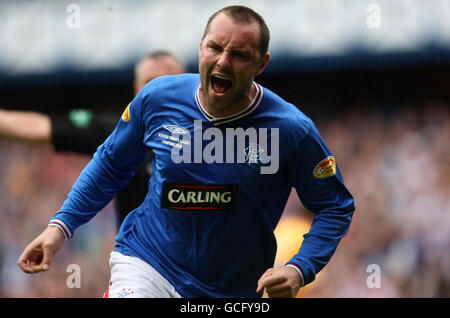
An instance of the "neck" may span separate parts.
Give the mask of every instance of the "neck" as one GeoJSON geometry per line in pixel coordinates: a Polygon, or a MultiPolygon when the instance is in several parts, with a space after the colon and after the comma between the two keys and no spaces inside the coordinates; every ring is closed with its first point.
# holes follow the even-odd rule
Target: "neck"
{"type": "Polygon", "coordinates": [[[215,105],[211,105],[207,100],[204,93],[200,86],[199,93],[199,98],[202,105],[205,110],[212,116],[216,118],[230,116],[240,112],[250,105],[256,94],[257,90],[255,86],[252,82],[248,88],[244,92],[241,98],[233,102],[229,105],[218,107],[215,105]]]}

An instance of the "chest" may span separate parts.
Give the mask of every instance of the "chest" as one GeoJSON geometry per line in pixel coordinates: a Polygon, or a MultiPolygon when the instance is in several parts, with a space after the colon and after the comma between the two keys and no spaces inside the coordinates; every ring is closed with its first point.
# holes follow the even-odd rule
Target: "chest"
{"type": "Polygon", "coordinates": [[[277,174],[280,166],[280,129],[261,125],[232,126],[215,126],[208,122],[186,116],[182,118],[177,117],[161,119],[153,124],[149,133],[149,137],[146,142],[155,154],[155,160],[156,170],[165,178],[179,182],[186,181],[202,183],[235,183],[245,178],[250,178],[256,175],[262,175],[273,176],[277,174]]]}

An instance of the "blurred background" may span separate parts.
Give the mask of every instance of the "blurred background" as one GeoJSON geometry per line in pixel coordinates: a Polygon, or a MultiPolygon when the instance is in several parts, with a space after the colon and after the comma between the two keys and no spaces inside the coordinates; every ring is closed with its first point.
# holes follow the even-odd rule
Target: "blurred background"
{"type": "MultiPolygon", "coordinates": [[[[0,109],[63,113],[76,107],[103,113],[117,112],[117,120],[133,96],[133,69],[138,58],[151,50],[164,49],[174,52],[187,66],[189,72],[196,72],[199,41],[208,17],[217,10],[229,4],[242,4],[252,7],[264,17],[271,31],[271,62],[257,81],[296,105],[315,122],[336,159],[346,184],[355,198],[356,210],[348,235],[343,239],[329,265],[319,274],[314,282],[300,291],[297,297],[450,297],[450,0],[332,1],[295,0],[287,1],[206,1],[196,0],[174,1],[24,1],[2,0],[0,6],[0,109]],[[374,273],[378,275],[377,284],[373,284],[374,273]],[[380,273],[371,271],[375,263],[380,273]]],[[[45,227],[49,219],[58,210],[89,157],[73,153],[55,153],[51,147],[27,145],[0,138],[0,297],[101,297],[108,285],[109,275],[108,261],[116,232],[115,205],[111,203],[89,223],[80,228],[55,257],[51,271],[37,275],[25,275],[16,264],[22,251],[45,227]],[[81,270],[81,288],[68,288],[66,282],[70,274],[66,271],[69,264],[78,264],[81,270]]],[[[293,190],[282,219],[275,231],[278,243],[277,265],[282,265],[296,252],[312,221],[312,213],[305,209],[293,190]]]]}

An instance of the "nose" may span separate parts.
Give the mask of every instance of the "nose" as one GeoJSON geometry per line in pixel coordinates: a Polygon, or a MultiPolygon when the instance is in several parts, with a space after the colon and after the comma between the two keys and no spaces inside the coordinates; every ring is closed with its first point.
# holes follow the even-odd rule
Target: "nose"
{"type": "Polygon", "coordinates": [[[217,61],[217,66],[220,68],[226,68],[230,66],[231,62],[231,58],[230,53],[224,50],[225,51],[222,51],[217,61]]]}

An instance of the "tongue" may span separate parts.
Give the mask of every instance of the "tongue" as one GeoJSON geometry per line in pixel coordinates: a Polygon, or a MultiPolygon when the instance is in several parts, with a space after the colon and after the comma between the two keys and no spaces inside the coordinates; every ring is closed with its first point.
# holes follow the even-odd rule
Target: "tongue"
{"type": "Polygon", "coordinates": [[[231,82],[227,80],[221,79],[217,77],[213,76],[212,79],[212,86],[215,92],[219,93],[220,94],[224,93],[229,90],[231,86],[231,82]]]}

